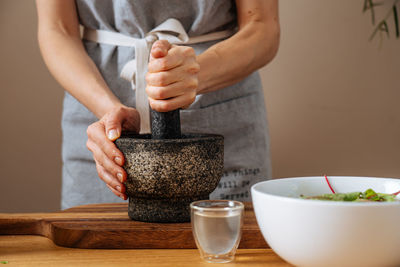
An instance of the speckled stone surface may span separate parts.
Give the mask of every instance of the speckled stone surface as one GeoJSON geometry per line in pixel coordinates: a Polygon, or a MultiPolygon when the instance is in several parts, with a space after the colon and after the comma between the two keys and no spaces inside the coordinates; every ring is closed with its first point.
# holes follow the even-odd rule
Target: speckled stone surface
{"type": "Polygon", "coordinates": [[[203,196],[187,197],[174,198],[164,199],[157,199],[141,198],[129,197],[129,202],[128,213],[131,219],[138,221],[151,222],[186,222],[190,221],[190,203],[198,200],[209,199],[209,194],[203,196]]]}
{"type": "Polygon", "coordinates": [[[167,112],[158,112],[151,109],[151,125],[152,139],[174,139],[181,138],[180,115],[180,110],[175,110],[167,112]]]}
{"type": "Polygon", "coordinates": [[[182,139],[166,139],[162,140],[152,139],[150,135],[143,135],[123,133],[122,137],[116,140],[116,145],[124,154],[126,160],[124,167],[128,175],[126,183],[126,192],[129,198],[129,208],[128,213],[131,219],[150,222],[181,222],[190,221],[190,214],[189,205],[192,201],[207,199],[209,194],[217,187],[223,171],[223,136],[208,134],[182,134],[182,139]]]}

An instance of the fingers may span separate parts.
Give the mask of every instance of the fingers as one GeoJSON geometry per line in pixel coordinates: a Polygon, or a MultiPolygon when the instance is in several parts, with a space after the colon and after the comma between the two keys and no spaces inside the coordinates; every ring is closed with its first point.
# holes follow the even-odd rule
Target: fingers
{"type": "Polygon", "coordinates": [[[186,108],[195,101],[196,96],[196,92],[195,91],[191,91],[184,94],[170,99],[164,100],[158,100],[150,98],[149,97],[149,102],[152,109],[159,112],[166,112],[178,109],[179,108],[185,107],[186,108]]]}
{"type": "Polygon", "coordinates": [[[200,69],[199,64],[193,59],[188,59],[184,64],[178,67],[165,71],[158,72],[152,73],[148,72],[146,75],[146,79],[147,85],[152,86],[167,86],[173,83],[184,80],[193,75],[197,75],[200,69]]]}
{"type": "Polygon", "coordinates": [[[195,52],[193,48],[185,46],[170,46],[170,44],[159,42],[153,46],[154,51],[157,49],[167,52],[163,57],[160,56],[161,52],[157,55],[161,57],[155,57],[148,65],[148,72],[146,76],[147,85],[146,90],[149,98],[150,106],[155,110],[161,112],[165,112],[184,107],[185,108],[194,102],[198,88],[198,79],[197,75],[200,70],[200,66],[197,62],[195,52]]]}
{"type": "Polygon", "coordinates": [[[98,122],[89,126],[87,130],[88,139],[87,144],[88,149],[94,154],[96,160],[96,156],[102,156],[98,153],[94,153],[97,149],[101,149],[102,153],[104,153],[107,157],[115,162],[118,166],[123,166],[124,162],[124,157],[121,151],[117,149],[117,148],[113,142],[106,138],[105,133],[105,129],[102,123],[98,122]]]}
{"type": "Polygon", "coordinates": [[[159,40],[155,42],[154,43],[150,53],[153,58],[158,58],[166,56],[168,54],[168,50],[171,48],[171,44],[166,40],[159,40]]]}
{"type": "Polygon", "coordinates": [[[114,110],[105,115],[101,120],[105,127],[105,131],[109,140],[114,141],[121,136],[121,128],[132,131],[139,132],[140,128],[140,120],[139,113],[135,109],[131,108],[123,107],[114,110]]]}
{"type": "Polygon", "coordinates": [[[185,59],[178,47],[174,47],[169,50],[167,55],[163,57],[157,58],[155,58],[149,62],[148,67],[148,72],[152,73],[169,70],[179,66],[182,65],[185,59]]]}
{"type": "Polygon", "coordinates": [[[118,138],[120,137],[123,117],[121,116],[120,112],[113,112],[108,114],[102,118],[105,127],[105,131],[109,140],[114,141],[118,138]]]}
{"type": "Polygon", "coordinates": [[[87,134],[88,136],[87,147],[93,154],[93,158],[95,159],[97,171],[99,176],[106,184],[111,186],[114,190],[112,190],[116,195],[126,200],[124,193],[125,188],[122,183],[126,181],[127,175],[122,167],[124,163],[124,158],[122,152],[118,150],[114,143],[107,138],[105,134],[105,128],[103,124],[99,121],[88,127],[87,134]]]}
{"type": "Polygon", "coordinates": [[[106,184],[107,187],[117,196],[124,200],[128,199],[127,198],[126,194],[123,194],[116,190],[112,187],[110,185],[106,184]]]}
{"type": "Polygon", "coordinates": [[[126,173],[123,168],[110,159],[103,151],[101,147],[95,144],[92,140],[88,140],[87,145],[88,149],[92,152],[96,163],[100,165],[109,173],[118,179],[120,183],[122,183],[127,180],[126,179],[126,173]]]}
{"type": "Polygon", "coordinates": [[[123,199],[126,200],[127,197],[125,193],[125,188],[123,184],[119,182],[110,174],[106,171],[106,169],[96,162],[96,168],[100,178],[105,182],[107,186],[114,194],[123,199]]]}
{"type": "Polygon", "coordinates": [[[103,180],[113,193],[126,200],[125,189],[123,182],[127,180],[127,175],[125,171],[122,167],[124,164],[124,157],[121,151],[116,146],[113,141],[120,136],[122,129],[125,130],[134,131],[138,132],[140,128],[140,119],[139,114],[135,109],[124,106],[119,106],[112,110],[111,110],[98,121],[90,125],[87,130],[88,139],[86,144],[88,149],[93,153],[93,157],[96,163],[96,167],[100,178],[103,180]]]}
{"type": "Polygon", "coordinates": [[[146,92],[149,97],[154,99],[157,100],[162,100],[170,98],[179,96],[184,94],[188,91],[196,90],[198,87],[198,81],[197,79],[193,77],[194,78],[189,78],[182,81],[176,82],[172,84],[165,86],[147,86],[146,88],[146,92]]]}

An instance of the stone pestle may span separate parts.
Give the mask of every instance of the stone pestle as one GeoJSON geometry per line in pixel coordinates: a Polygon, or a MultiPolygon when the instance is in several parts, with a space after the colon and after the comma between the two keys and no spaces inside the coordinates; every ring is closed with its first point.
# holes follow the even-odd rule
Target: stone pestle
{"type": "Polygon", "coordinates": [[[125,159],[124,169],[127,173],[127,179],[124,183],[129,200],[128,211],[129,217],[134,220],[148,222],[190,222],[190,203],[197,200],[208,199],[210,194],[217,186],[222,176],[224,155],[223,136],[215,134],[181,133],[180,120],[180,110],[162,113],[151,110],[151,122],[152,134],[140,134],[129,132],[122,132],[121,137],[114,142],[124,155],[125,159]]]}
{"type": "Polygon", "coordinates": [[[177,139],[181,138],[180,114],[180,109],[167,112],[158,112],[154,110],[151,110],[151,123],[152,139],[177,139]]]}

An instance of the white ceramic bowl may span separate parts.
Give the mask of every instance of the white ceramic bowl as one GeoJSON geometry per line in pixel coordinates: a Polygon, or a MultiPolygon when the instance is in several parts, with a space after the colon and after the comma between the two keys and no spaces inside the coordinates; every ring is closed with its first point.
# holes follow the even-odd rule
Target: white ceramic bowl
{"type": "MultiPolygon", "coordinates": [[[[324,177],[298,177],[272,180],[258,183],[251,188],[253,204],[258,224],[266,241],[277,254],[290,263],[299,266],[336,266],[369,267],[400,266],[400,202],[363,203],[349,202],[337,202],[300,199],[301,194],[308,196],[331,193],[324,177]]],[[[382,193],[393,193],[400,190],[400,179],[356,177],[328,177],[331,184],[335,191],[342,193],[358,191],[364,191],[369,188],[382,193]]]]}

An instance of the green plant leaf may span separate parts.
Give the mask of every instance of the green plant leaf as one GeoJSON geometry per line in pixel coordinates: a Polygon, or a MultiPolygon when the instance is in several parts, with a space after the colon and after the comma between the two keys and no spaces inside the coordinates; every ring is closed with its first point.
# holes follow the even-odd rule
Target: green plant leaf
{"type": "Polygon", "coordinates": [[[378,194],[373,190],[371,189],[367,189],[364,193],[364,195],[366,198],[370,198],[378,194]]]}
{"type": "Polygon", "coordinates": [[[397,9],[396,5],[393,5],[393,13],[395,28],[396,34],[396,38],[399,38],[400,36],[399,23],[397,9]]]}
{"type": "Polygon", "coordinates": [[[386,32],[389,39],[390,35],[389,37],[389,28],[387,23],[386,20],[382,20],[384,21],[381,21],[378,27],[379,29],[379,31],[384,32],[386,32]]]}
{"type": "Polygon", "coordinates": [[[396,196],[392,194],[378,193],[379,198],[381,201],[392,202],[396,201],[396,196]]]}
{"type": "Polygon", "coordinates": [[[389,202],[398,201],[395,194],[377,193],[372,189],[368,189],[364,192],[359,192],[341,193],[329,194],[325,194],[314,196],[307,196],[301,195],[300,197],[304,199],[320,200],[329,201],[334,201],[367,202],[389,202]]]}
{"type": "Polygon", "coordinates": [[[361,192],[351,192],[349,193],[340,193],[330,194],[326,194],[315,196],[306,197],[302,196],[302,198],[309,199],[319,200],[336,201],[353,201],[357,200],[360,196],[361,192]]]}
{"type": "Polygon", "coordinates": [[[369,10],[371,11],[371,16],[372,24],[375,25],[375,18],[374,5],[372,1],[373,0],[365,0],[364,2],[363,13],[364,13],[369,10]]]}
{"type": "Polygon", "coordinates": [[[363,13],[364,13],[370,9],[371,15],[372,24],[375,25],[375,12],[374,7],[377,6],[381,5],[384,3],[382,2],[373,2],[373,0],[364,0],[363,13]]]}

